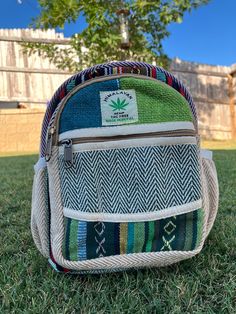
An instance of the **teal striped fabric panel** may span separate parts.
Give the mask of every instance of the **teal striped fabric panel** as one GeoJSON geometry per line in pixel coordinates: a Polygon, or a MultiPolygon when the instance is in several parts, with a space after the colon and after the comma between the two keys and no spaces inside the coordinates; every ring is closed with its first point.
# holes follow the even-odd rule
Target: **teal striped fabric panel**
{"type": "Polygon", "coordinates": [[[64,255],[66,259],[73,261],[80,261],[102,257],[123,254],[146,252],[172,251],[176,250],[181,251],[186,251],[193,250],[198,246],[202,236],[203,216],[203,210],[199,209],[189,213],[155,221],[143,222],[116,223],[108,222],[91,222],[79,221],[68,218],[65,218],[64,255]]]}

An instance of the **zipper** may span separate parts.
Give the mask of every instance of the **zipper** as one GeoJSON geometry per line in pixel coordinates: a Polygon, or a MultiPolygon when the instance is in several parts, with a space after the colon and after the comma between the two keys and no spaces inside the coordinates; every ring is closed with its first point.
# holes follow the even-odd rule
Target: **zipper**
{"type": "Polygon", "coordinates": [[[171,137],[192,136],[190,137],[196,136],[196,134],[195,130],[185,129],[178,129],[180,130],[166,131],[156,132],[144,133],[134,134],[122,135],[98,137],[90,137],[76,138],[66,139],[59,142],[59,146],[64,146],[64,158],[65,166],[66,168],[70,168],[73,164],[73,152],[72,147],[74,144],[93,143],[105,142],[114,141],[128,140],[133,139],[137,139],[141,138],[142,139],[156,137],[171,137]]]}
{"type": "Polygon", "coordinates": [[[45,154],[45,160],[48,161],[50,160],[52,151],[52,146],[53,136],[56,130],[54,126],[53,126],[49,128],[47,135],[46,151],[45,154]]]}
{"type": "Polygon", "coordinates": [[[64,160],[65,166],[66,168],[70,168],[73,164],[73,156],[72,147],[73,143],[72,139],[67,139],[69,140],[65,140],[63,141],[64,149],[64,160]]]}
{"type": "MultiPolygon", "coordinates": [[[[49,128],[47,140],[46,151],[46,161],[49,161],[51,157],[52,150],[52,146],[58,144],[58,134],[59,118],[61,113],[64,108],[65,105],[69,98],[73,96],[76,92],[85,87],[94,83],[123,77],[134,77],[147,80],[151,80],[157,82],[166,86],[167,87],[172,88],[172,87],[163,82],[156,79],[157,78],[149,77],[144,75],[128,73],[124,73],[122,74],[117,74],[99,77],[92,79],[81,84],[77,86],[64,97],[57,112],[56,113],[55,118],[52,124],[49,128]]],[[[195,119],[193,115],[191,108],[190,110],[191,114],[193,118],[193,122],[195,119]]]]}

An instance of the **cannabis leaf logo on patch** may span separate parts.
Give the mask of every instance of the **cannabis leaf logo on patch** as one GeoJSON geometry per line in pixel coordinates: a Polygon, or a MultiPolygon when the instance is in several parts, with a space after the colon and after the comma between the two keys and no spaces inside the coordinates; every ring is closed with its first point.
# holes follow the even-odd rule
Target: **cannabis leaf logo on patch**
{"type": "Polygon", "coordinates": [[[113,109],[113,111],[117,110],[121,111],[119,110],[126,110],[126,108],[125,108],[129,103],[128,104],[124,98],[121,102],[120,98],[117,98],[117,101],[115,101],[111,100],[112,104],[108,105],[111,106],[113,109]]]}

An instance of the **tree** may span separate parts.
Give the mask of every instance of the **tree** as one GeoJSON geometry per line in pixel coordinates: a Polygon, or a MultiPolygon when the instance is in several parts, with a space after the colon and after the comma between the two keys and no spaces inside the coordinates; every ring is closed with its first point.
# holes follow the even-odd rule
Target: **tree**
{"type": "Polygon", "coordinates": [[[57,0],[38,0],[41,10],[39,16],[33,19],[32,26],[36,28],[46,29],[55,27],[63,28],[66,22],[73,23],[83,15],[86,19],[87,25],[81,33],[74,34],[71,38],[69,46],[62,47],[55,44],[41,43],[24,43],[25,50],[28,54],[37,53],[49,58],[58,68],[73,71],[77,71],[85,66],[114,60],[131,59],[131,60],[151,62],[155,59],[160,64],[165,66],[168,62],[168,58],[163,51],[162,42],[165,37],[170,36],[167,27],[171,22],[176,22],[180,23],[182,21],[184,12],[189,11],[201,5],[209,2],[209,0],[154,0],[152,1],[144,0],[57,0]],[[117,13],[121,9],[129,10],[130,13],[128,18],[131,43],[130,47],[125,53],[120,47],[121,38],[119,17],[117,13]]]}

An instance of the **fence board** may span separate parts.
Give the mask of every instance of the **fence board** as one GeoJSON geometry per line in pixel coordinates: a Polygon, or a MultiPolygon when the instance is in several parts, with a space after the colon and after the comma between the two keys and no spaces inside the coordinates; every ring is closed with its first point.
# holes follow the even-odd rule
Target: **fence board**
{"type": "MultiPolygon", "coordinates": [[[[45,107],[43,105],[49,100],[55,91],[71,74],[66,71],[58,70],[48,59],[44,59],[36,55],[28,56],[24,55],[20,44],[22,40],[38,40],[48,42],[56,42],[62,44],[68,44],[68,38],[64,38],[62,34],[55,33],[54,29],[45,32],[38,30],[34,31],[29,29],[0,29],[0,101],[17,101],[23,104],[27,104],[29,108],[45,107]]],[[[236,66],[229,67],[221,66],[214,66],[180,61],[182,60],[176,59],[171,64],[170,69],[177,77],[181,79],[190,90],[196,103],[199,115],[200,128],[200,132],[204,137],[214,139],[226,139],[236,137],[234,126],[236,123],[235,111],[236,88],[236,66]],[[229,73],[232,79],[231,83],[232,89],[231,94],[229,91],[229,73]]]]}

